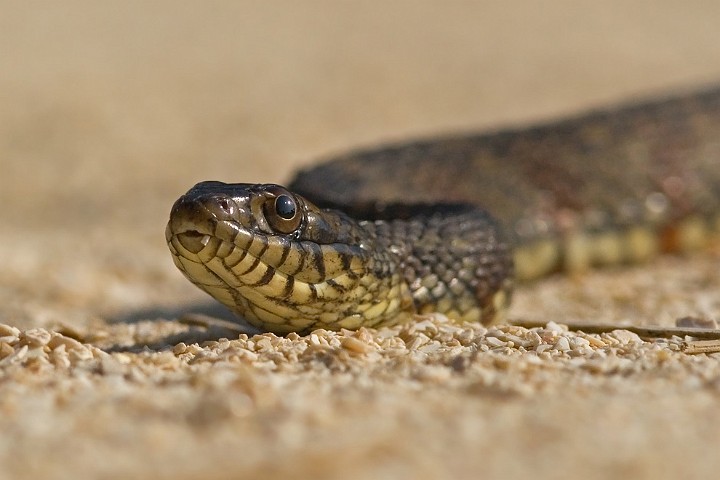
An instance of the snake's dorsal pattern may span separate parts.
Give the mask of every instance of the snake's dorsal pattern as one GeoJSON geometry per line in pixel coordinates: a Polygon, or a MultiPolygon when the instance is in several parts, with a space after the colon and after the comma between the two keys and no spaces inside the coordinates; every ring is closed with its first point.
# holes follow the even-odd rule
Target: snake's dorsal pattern
{"type": "Polygon", "coordinates": [[[703,245],[718,229],[720,206],[720,88],[706,91],[598,111],[533,127],[417,141],[346,154],[299,173],[289,188],[319,204],[348,209],[387,203],[469,202],[486,210],[501,221],[515,238],[517,277],[528,280],[556,270],[578,270],[594,265],[643,261],[661,251],[687,250],[703,245]]]}

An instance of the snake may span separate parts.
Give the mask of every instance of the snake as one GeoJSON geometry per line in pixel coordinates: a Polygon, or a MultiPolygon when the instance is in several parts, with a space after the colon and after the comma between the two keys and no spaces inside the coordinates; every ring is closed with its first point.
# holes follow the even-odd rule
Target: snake
{"type": "Polygon", "coordinates": [[[516,282],[532,281],[555,272],[580,272],[592,267],[645,262],[664,252],[683,252],[705,247],[720,233],[720,87],[631,101],[533,125],[432,137],[348,151],[299,172],[287,187],[274,184],[199,182],[173,204],[165,235],[175,265],[192,282],[258,329],[280,334],[377,327],[409,321],[418,315],[437,311],[456,321],[491,323],[504,320],[516,282]]]}

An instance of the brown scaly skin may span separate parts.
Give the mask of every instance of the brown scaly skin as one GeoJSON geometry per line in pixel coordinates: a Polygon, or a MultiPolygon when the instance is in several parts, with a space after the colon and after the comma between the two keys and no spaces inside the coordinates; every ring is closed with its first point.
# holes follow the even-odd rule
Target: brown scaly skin
{"type": "Polygon", "coordinates": [[[404,320],[412,312],[441,311],[459,320],[494,322],[507,305],[513,278],[530,279],[561,269],[579,270],[594,265],[644,261],[659,252],[699,248],[718,232],[720,205],[720,89],[597,112],[532,128],[414,142],[367,151],[354,152],[298,174],[289,191],[274,185],[200,183],[177,201],[172,211],[166,235],[177,266],[196,284],[255,325],[275,332],[385,325],[404,320]],[[292,199],[299,215],[288,221],[277,216],[273,202],[282,195],[292,199]],[[509,232],[506,236],[484,210],[499,218],[509,232]],[[320,209],[305,198],[319,205],[338,208],[346,212],[320,209]]]}
{"type": "Polygon", "coordinates": [[[362,217],[378,203],[454,202],[469,203],[485,209],[507,227],[515,239],[517,278],[530,280],[558,270],[581,270],[589,266],[644,261],[662,251],[690,250],[701,246],[718,231],[718,214],[720,210],[720,87],[706,91],[608,109],[528,128],[510,129],[478,135],[453,136],[410,142],[346,154],[299,173],[289,188],[322,206],[332,206],[362,217]]]}

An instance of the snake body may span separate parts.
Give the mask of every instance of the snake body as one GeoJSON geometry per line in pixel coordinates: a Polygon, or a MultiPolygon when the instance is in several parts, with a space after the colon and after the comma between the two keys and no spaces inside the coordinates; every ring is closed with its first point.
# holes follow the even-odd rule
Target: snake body
{"type": "Polygon", "coordinates": [[[176,265],[194,283],[254,325],[277,333],[385,325],[406,320],[412,313],[438,311],[456,319],[489,323],[503,317],[515,280],[533,279],[557,270],[581,270],[591,266],[645,261],[660,252],[683,251],[701,247],[720,231],[720,88],[701,92],[611,108],[537,126],[479,134],[430,139],[349,153],[299,173],[288,189],[277,185],[199,183],[174,203],[165,235],[176,265]]]}

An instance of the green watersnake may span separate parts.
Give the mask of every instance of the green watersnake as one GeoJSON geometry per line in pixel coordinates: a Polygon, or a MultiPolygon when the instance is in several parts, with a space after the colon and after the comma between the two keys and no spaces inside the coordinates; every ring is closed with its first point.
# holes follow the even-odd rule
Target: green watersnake
{"type": "Polygon", "coordinates": [[[176,266],[195,284],[258,328],[278,333],[388,325],[412,318],[412,314],[438,311],[458,320],[488,323],[501,319],[510,299],[513,284],[562,270],[578,271],[597,265],[642,262],[662,252],[683,251],[703,247],[720,231],[720,88],[623,105],[529,127],[420,140],[350,152],[298,173],[287,188],[269,184],[198,183],[175,202],[165,234],[176,266]]]}

